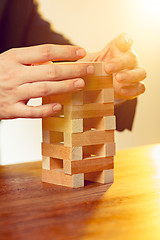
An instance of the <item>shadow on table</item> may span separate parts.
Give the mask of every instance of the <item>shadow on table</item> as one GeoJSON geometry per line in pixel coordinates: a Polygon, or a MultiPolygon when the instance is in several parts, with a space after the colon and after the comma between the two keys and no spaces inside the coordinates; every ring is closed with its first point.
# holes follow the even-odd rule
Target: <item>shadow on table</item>
{"type": "Polygon", "coordinates": [[[43,210],[45,210],[47,214],[45,217],[45,224],[41,230],[42,235],[46,236],[47,233],[48,239],[60,240],[61,239],[65,240],[66,239],[75,239],[77,240],[82,238],[85,233],[86,227],[86,222],[90,220],[93,216],[98,205],[100,200],[107,191],[111,186],[113,184],[109,184],[101,185],[103,184],[94,183],[86,181],[84,188],[76,189],[71,189],[52,185],[43,183],[43,190],[46,194],[47,201],[44,203],[43,210]]]}

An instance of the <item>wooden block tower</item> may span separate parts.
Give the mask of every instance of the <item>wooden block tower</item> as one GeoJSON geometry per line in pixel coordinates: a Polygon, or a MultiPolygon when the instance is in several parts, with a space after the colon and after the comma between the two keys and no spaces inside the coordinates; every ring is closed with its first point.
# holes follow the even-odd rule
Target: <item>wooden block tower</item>
{"type": "Polygon", "coordinates": [[[87,180],[102,183],[109,183],[113,182],[114,176],[114,168],[115,142],[114,135],[115,127],[114,104],[113,79],[111,75],[107,75],[104,70],[104,63],[93,63],[95,71],[93,76],[88,76],[84,78],[85,86],[82,91],[53,96],[48,96],[43,98],[43,104],[54,102],[60,102],[63,106],[62,111],[56,116],[45,118],[42,121],[43,140],[42,145],[42,181],[45,182],[76,188],[84,186],[84,180],[87,180]]]}

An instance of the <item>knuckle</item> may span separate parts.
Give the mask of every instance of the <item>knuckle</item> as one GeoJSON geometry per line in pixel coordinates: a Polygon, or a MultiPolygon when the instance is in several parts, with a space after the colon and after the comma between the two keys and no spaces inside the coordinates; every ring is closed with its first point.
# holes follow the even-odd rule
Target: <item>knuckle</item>
{"type": "Polygon", "coordinates": [[[48,84],[44,82],[45,83],[42,83],[39,85],[39,89],[41,96],[45,96],[49,94],[49,91],[48,84]]]}
{"type": "Polygon", "coordinates": [[[55,65],[54,64],[50,65],[52,64],[48,65],[47,79],[51,80],[55,80],[58,76],[57,70],[55,65]]]}
{"type": "Polygon", "coordinates": [[[41,50],[42,57],[46,60],[50,60],[51,58],[51,45],[49,44],[44,44],[46,45],[42,45],[41,50]]]}

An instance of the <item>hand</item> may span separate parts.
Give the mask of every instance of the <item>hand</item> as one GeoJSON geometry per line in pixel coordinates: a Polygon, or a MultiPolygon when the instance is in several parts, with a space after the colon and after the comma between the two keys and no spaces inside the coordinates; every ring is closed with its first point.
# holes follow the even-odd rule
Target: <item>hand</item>
{"type": "Polygon", "coordinates": [[[93,73],[93,67],[84,64],[76,65],[72,64],[67,66],[56,64],[38,65],[35,63],[41,63],[53,60],[53,61],[68,60],[77,60],[85,56],[85,52],[82,48],[74,46],[51,45],[47,44],[48,45],[42,45],[16,49],[12,49],[0,54],[0,119],[25,118],[36,118],[45,117],[53,115],[58,111],[61,110],[61,105],[56,103],[43,105],[44,106],[27,106],[27,102],[32,98],[36,98],[49,95],[59,94],[71,91],[78,91],[84,87],[84,82],[81,78],[81,76],[93,73]]]}
{"type": "Polygon", "coordinates": [[[146,72],[144,68],[138,66],[138,61],[136,53],[132,50],[131,45],[132,47],[132,39],[129,35],[123,34],[121,34],[116,38],[109,43],[103,50],[97,53],[90,56],[90,61],[96,61],[94,62],[101,61],[106,62],[105,67],[105,71],[110,74],[113,74],[114,82],[114,86],[115,98],[126,99],[131,99],[136,97],[141,94],[145,91],[145,87],[143,83],[141,81],[145,79],[146,77],[146,72]]]}

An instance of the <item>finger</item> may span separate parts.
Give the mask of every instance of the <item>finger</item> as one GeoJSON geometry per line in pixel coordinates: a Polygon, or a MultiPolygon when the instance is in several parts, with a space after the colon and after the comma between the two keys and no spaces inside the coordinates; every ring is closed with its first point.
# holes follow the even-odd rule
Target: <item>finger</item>
{"type": "Polygon", "coordinates": [[[125,69],[132,69],[137,66],[137,58],[136,54],[132,51],[127,51],[127,52],[120,56],[112,59],[112,60],[106,63],[104,67],[106,72],[110,74],[113,73],[119,72],[125,69]]]}
{"type": "Polygon", "coordinates": [[[17,94],[16,92],[17,99],[16,99],[17,101],[24,100],[32,98],[36,98],[45,96],[52,95],[60,94],[68,92],[72,92],[80,90],[84,87],[85,84],[83,79],[79,78],[75,79],[72,79],[63,81],[47,82],[38,82],[27,84],[22,85],[17,88],[17,94]]]}
{"type": "Polygon", "coordinates": [[[144,68],[134,68],[136,69],[129,70],[125,70],[120,72],[115,75],[115,77],[118,82],[125,83],[134,83],[142,81],[146,78],[146,72],[144,68]]]}
{"type": "Polygon", "coordinates": [[[52,81],[57,80],[72,79],[81,77],[87,75],[93,74],[94,70],[94,68],[92,65],[88,64],[83,64],[78,63],[70,64],[66,63],[68,64],[50,64],[46,65],[30,66],[26,66],[24,67],[24,71],[23,78],[21,78],[21,84],[23,83],[41,81],[52,81]]]}
{"type": "Polygon", "coordinates": [[[112,41],[111,43],[115,44],[118,49],[122,51],[126,51],[130,49],[132,45],[133,41],[132,37],[128,34],[124,33],[121,34],[112,41]]]}
{"type": "Polygon", "coordinates": [[[145,92],[145,87],[143,83],[139,83],[137,84],[132,85],[128,86],[124,86],[123,84],[116,84],[115,93],[115,97],[125,99],[127,100],[132,99],[136,97],[145,92]]]}
{"type": "Polygon", "coordinates": [[[40,63],[50,61],[75,60],[79,59],[85,56],[86,53],[84,49],[77,46],[64,45],[44,44],[45,45],[41,45],[35,46],[22,48],[12,49],[8,51],[8,53],[13,55],[16,57],[17,61],[23,64],[29,64],[40,63]]]}
{"type": "Polygon", "coordinates": [[[62,107],[61,106],[59,103],[48,104],[40,106],[28,106],[22,103],[17,103],[12,110],[14,112],[13,117],[14,118],[41,118],[55,115],[56,113],[60,111],[62,107]]]}

